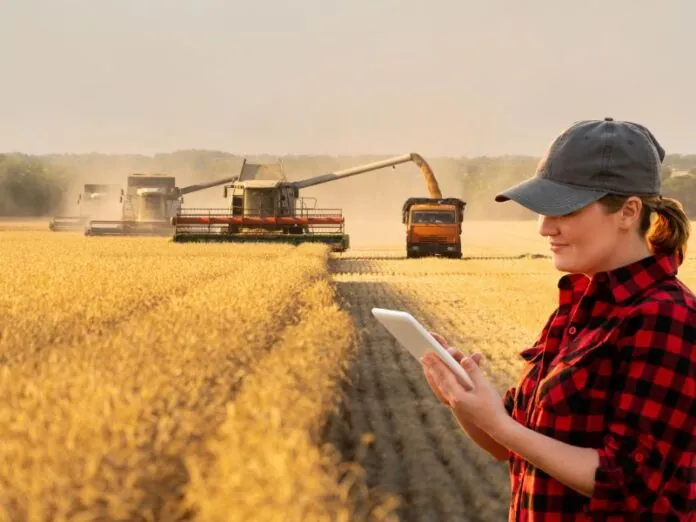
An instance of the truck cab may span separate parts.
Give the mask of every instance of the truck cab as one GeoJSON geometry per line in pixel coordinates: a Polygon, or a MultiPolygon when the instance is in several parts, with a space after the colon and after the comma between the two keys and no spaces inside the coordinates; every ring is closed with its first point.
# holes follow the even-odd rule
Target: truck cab
{"type": "Polygon", "coordinates": [[[462,257],[461,238],[463,214],[466,203],[457,198],[410,198],[403,204],[402,215],[402,221],[406,226],[406,253],[408,258],[427,256],[438,256],[458,258],[462,257]]]}

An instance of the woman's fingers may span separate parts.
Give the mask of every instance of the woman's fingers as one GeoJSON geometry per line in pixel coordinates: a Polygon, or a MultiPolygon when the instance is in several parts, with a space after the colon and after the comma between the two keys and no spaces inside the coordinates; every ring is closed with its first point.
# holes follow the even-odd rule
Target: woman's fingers
{"type": "Polygon", "coordinates": [[[474,353],[471,357],[478,366],[481,366],[482,359],[482,355],[481,354],[477,352],[478,353],[474,353]]]}
{"type": "Polygon", "coordinates": [[[430,332],[431,334],[443,347],[448,348],[449,346],[448,342],[440,335],[434,332],[430,332]]]}
{"type": "MultiPolygon", "coordinates": [[[[450,346],[446,340],[440,335],[434,332],[430,332],[433,337],[439,342],[458,363],[461,363],[464,357],[464,355],[461,351],[456,348],[450,346]]],[[[476,363],[479,364],[480,354],[478,354],[478,358],[475,358],[476,363]]]]}
{"type": "Polygon", "coordinates": [[[462,360],[464,356],[458,349],[450,347],[448,347],[447,350],[459,364],[462,360]]]}

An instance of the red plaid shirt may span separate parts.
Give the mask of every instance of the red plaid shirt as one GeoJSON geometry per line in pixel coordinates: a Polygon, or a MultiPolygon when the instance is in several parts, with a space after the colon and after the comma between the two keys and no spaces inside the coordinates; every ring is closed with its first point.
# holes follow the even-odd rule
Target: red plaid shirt
{"type": "Polygon", "coordinates": [[[578,274],[564,275],[559,282],[559,306],[549,319],[536,343],[521,353],[527,364],[518,385],[507,390],[504,399],[506,408],[514,419],[531,429],[572,445],[597,448],[599,460],[593,497],[587,497],[566,486],[510,451],[509,458],[512,493],[509,520],[542,522],[577,521],[696,521],[696,297],[676,277],[678,261],[672,256],[656,255],[627,266],[589,278],[578,274]]]}

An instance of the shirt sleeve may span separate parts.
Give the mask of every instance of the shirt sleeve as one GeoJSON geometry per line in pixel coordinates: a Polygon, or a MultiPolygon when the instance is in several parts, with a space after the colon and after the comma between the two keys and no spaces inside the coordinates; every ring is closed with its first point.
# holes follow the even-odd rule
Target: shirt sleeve
{"type": "Polygon", "coordinates": [[[512,415],[514,404],[514,400],[516,389],[515,385],[508,388],[505,392],[503,396],[503,403],[505,408],[508,413],[508,415],[512,415]]]}
{"type": "Polygon", "coordinates": [[[595,489],[585,512],[597,517],[627,513],[649,516],[654,520],[666,515],[686,518],[693,509],[694,498],[689,498],[696,454],[694,443],[696,432],[696,350],[696,322],[690,309],[672,302],[659,302],[629,319],[617,343],[618,357],[615,385],[616,392],[611,402],[608,430],[604,446],[598,449],[599,465],[595,473],[595,489]]]}

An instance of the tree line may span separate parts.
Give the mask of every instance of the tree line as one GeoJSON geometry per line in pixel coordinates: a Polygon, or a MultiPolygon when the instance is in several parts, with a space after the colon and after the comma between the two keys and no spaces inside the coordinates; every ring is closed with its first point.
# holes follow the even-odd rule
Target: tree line
{"type": "MultiPolygon", "coordinates": [[[[18,153],[0,154],[0,216],[41,217],[56,214],[67,201],[72,205],[83,183],[122,182],[126,175],[136,172],[164,173],[177,176],[179,186],[236,174],[245,156],[216,151],[200,150],[186,150],[152,156],[138,155],[76,154],[38,156],[18,153]]],[[[468,203],[467,214],[474,218],[528,219],[536,217],[517,205],[496,205],[491,201],[497,192],[532,175],[538,163],[538,158],[529,156],[499,156],[492,157],[427,158],[447,195],[461,197],[468,203]]],[[[663,166],[663,194],[679,200],[689,215],[696,219],[696,155],[675,155],[666,156],[663,166]]],[[[381,159],[376,156],[322,156],[292,155],[282,156],[258,155],[247,157],[249,161],[268,162],[282,161],[288,180],[304,177],[308,171],[314,175],[381,159]]]]}

